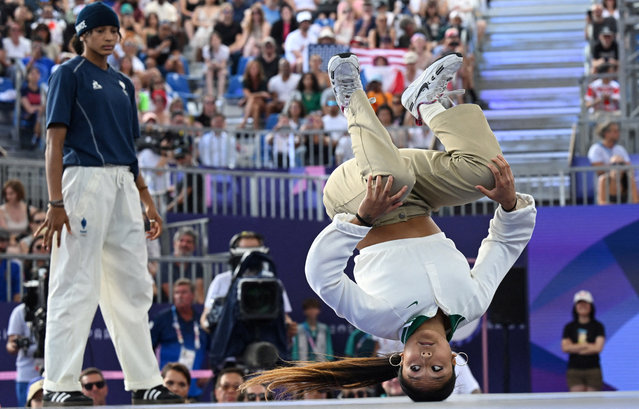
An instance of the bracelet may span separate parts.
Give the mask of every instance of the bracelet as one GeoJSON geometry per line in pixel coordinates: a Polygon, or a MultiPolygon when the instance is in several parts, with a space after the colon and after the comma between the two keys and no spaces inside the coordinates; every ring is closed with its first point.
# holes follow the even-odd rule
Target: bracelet
{"type": "Polygon", "coordinates": [[[148,189],[148,186],[147,185],[143,185],[143,186],[138,188],[138,191],[141,192],[146,189],[148,189]]]}
{"type": "MultiPolygon", "coordinates": [[[[508,210],[504,209],[505,212],[512,212],[517,207],[518,201],[517,196],[516,198],[515,205],[510,209],[508,210]]],[[[503,206],[502,207],[503,209],[503,206]]]]}
{"type": "Polygon", "coordinates": [[[63,199],[59,199],[61,200],[48,201],[48,205],[51,207],[58,208],[63,208],[64,206],[64,204],[63,199]]]}
{"type": "Polygon", "coordinates": [[[364,219],[357,213],[355,215],[357,219],[363,226],[368,227],[373,227],[373,225],[372,224],[368,222],[364,219]]]}

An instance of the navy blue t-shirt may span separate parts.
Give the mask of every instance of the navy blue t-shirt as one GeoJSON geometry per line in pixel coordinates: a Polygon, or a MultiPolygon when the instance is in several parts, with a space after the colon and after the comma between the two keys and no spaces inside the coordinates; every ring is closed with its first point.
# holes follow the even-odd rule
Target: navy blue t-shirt
{"type": "Polygon", "coordinates": [[[134,140],[139,137],[139,128],[134,88],[130,79],[109,66],[105,71],[83,57],[78,56],[62,64],[50,77],[47,104],[47,128],[53,124],[63,124],[67,126],[67,135],[64,143],[63,166],[103,166],[107,164],[129,166],[137,179],[138,169],[134,140]]]}

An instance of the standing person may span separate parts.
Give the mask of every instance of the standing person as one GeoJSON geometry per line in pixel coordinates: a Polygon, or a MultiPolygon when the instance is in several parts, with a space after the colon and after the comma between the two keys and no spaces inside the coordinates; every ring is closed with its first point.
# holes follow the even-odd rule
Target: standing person
{"type": "Polygon", "coordinates": [[[148,272],[144,228],[140,205],[141,200],[151,226],[146,236],[155,240],[161,234],[162,222],[138,168],[133,140],[139,136],[134,87],[129,79],[108,65],[107,60],[120,38],[118,17],[111,8],[98,1],[83,8],[76,19],[74,45],[79,55],[61,65],[51,77],[47,105],[46,175],[50,202],[46,218],[36,234],[45,229],[45,245],[52,249],[47,321],[46,327],[44,401],[45,406],[92,405],[92,400],[82,394],[79,379],[85,347],[96,308],[99,304],[123,371],[125,389],[132,391],[132,404],[176,403],[180,400],[164,387],[152,348],[147,316],[152,300],[152,282],[148,272]]]}
{"type": "Polygon", "coordinates": [[[325,324],[317,320],[321,311],[321,302],[315,298],[307,298],[302,304],[303,313],[305,317],[305,321],[297,326],[297,333],[293,340],[293,344],[291,356],[293,360],[304,361],[332,361],[334,358],[330,328],[325,324]]]}
{"type": "Polygon", "coordinates": [[[332,57],[328,69],[336,99],[348,118],[355,159],[344,163],[332,173],[324,190],[324,203],[332,222],[316,238],[309,251],[306,263],[306,276],[310,286],[336,313],[364,332],[388,339],[402,340],[404,352],[378,358],[353,358],[271,370],[245,383],[269,383],[271,387],[296,395],[312,390],[370,386],[398,376],[407,395],[416,401],[443,400],[449,396],[455,386],[455,356],[448,343],[457,328],[479,317],[485,313],[499,284],[521,253],[531,237],[536,213],[532,196],[516,193],[512,173],[480,108],[475,105],[465,104],[446,110],[439,100],[448,96],[447,86],[462,63],[461,55],[451,54],[434,63],[403,94],[402,103],[418,121],[426,124],[439,136],[446,152],[396,148],[387,132],[375,115],[359,79],[359,62],[354,54],[344,53],[332,57]],[[483,194],[500,204],[490,224],[488,237],[482,241],[474,268],[470,268],[465,257],[430,218],[431,210],[450,205],[460,205],[479,198],[483,194]],[[355,283],[343,272],[355,248],[360,251],[354,266],[355,283]]]}
{"type": "Polygon", "coordinates": [[[605,330],[603,324],[594,318],[595,310],[593,296],[589,291],[581,290],[574,295],[572,312],[573,320],[564,327],[561,345],[563,351],[569,354],[568,367],[566,374],[567,382],[570,392],[601,391],[603,384],[599,354],[603,351],[605,340],[605,330]]]}

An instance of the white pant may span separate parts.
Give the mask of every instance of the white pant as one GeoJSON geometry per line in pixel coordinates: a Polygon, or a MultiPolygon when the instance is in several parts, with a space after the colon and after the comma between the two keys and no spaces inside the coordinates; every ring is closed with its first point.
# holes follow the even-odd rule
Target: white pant
{"type": "Polygon", "coordinates": [[[147,257],[140,199],[132,174],[127,167],[69,167],[63,172],[62,185],[64,202],[71,226],[71,235],[63,226],[61,246],[52,250],[49,285],[48,310],[45,349],[45,373],[44,390],[49,391],[81,391],[79,377],[82,367],[84,352],[92,321],[99,305],[123,371],[125,390],[147,389],[162,383],[156,359],[152,349],[148,319],[148,311],[152,302],[152,280],[147,270],[147,257]]]}

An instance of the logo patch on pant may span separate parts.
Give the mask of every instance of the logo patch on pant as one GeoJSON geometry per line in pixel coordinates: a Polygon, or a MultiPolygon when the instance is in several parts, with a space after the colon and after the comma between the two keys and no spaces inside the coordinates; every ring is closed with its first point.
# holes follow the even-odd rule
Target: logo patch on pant
{"type": "Polygon", "coordinates": [[[80,234],[82,235],[86,235],[88,231],[87,228],[87,220],[83,217],[81,221],[81,225],[80,234]]]}

